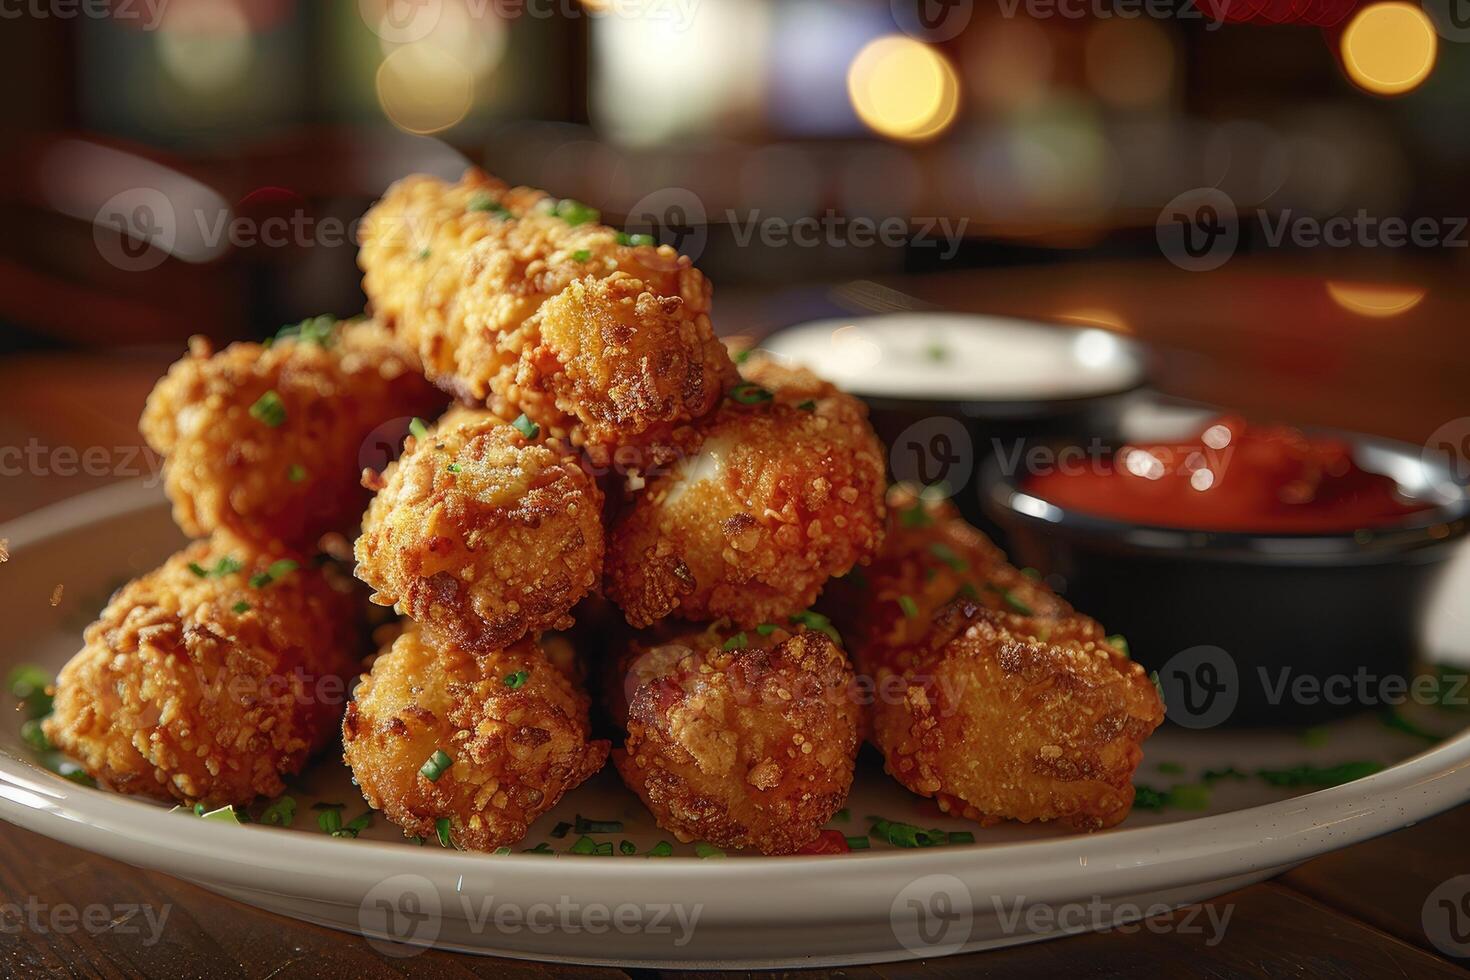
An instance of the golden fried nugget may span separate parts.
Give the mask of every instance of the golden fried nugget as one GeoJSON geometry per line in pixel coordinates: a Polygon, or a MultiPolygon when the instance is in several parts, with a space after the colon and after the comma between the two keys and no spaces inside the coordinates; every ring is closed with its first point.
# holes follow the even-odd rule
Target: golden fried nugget
{"type": "Polygon", "coordinates": [[[860,402],[808,373],[756,358],[742,368],[748,380],[735,388],[709,424],[701,450],[649,484],[611,529],[605,589],[635,627],[646,626],[674,613],[693,622],[727,617],[744,629],[766,621],[779,622],[810,605],[827,581],[875,555],[883,535],[884,454],[860,402]]]}
{"type": "Polygon", "coordinates": [[[608,710],[627,727],[626,743],[612,754],[625,783],[641,797],[660,825],[683,841],[701,840],[728,848],[753,848],[767,854],[791,854],[817,838],[823,824],[841,808],[851,785],[858,743],[859,706],[851,693],[852,672],[842,651],[821,631],[736,632],[719,625],[680,632],[666,630],[637,635],[606,680],[608,710]]]}
{"type": "Polygon", "coordinates": [[[380,324],[372,322],[337,323],[326,317],[304,323],[297,333],[269,344],[235,343],[217,354],[200,338],[191,341],[190,353],[172,366],[150,394],[139,427],[150,446],[165,457],[166,490],[173,503],[175,521],[192,537],[224,528],[262,542],[276,540],[309,548],[322,533],[355,531],[369,497],[358,480],[362,445],[376,427],[395,418],[436,414],[445,399],[423,379],[417,357],[380,324]]]}
{"type": "Polygon", "coordinates": [[[425,437],[409,437],[403,456],[385,470],[355,546],[357,576],[377,591],[373,601],[413,618],[445,643],[478,652],[491,652],[511,645],[528,632],[569,627],[568,611],[598,583],[603,557],[602,493],[575,459],[544,438],[539,442],[485,410],[455,408],[425,437]]]}
{"type": "Polygon", "coordinates": [[[890,501],[894,516],[882,556],[859,578],[836,585],[824,602],[853,650],[858,672],[874,691],[871,740],[884,756],[887,771],[911,791],[936,798],[942,810],[987,824],[1004,819],[1058,821],[1081,831],[1114,825],[1126,816],[1133,803],[1132,775],[1142,757],[1141,744],[1165,718],[1163,704],[1144,670],[1108,642],[1099,623],[1077,612],[1038,581],[1008,565],[998,549],[945,504],[926,504],[902,493],[890,501]]]}
{"type": "Polygon", "coordinates": [[[370,304],[419,352],[430,378],[465,401],[485,404],[510,419],[522,412],[552,434],[584,447],[598,465],[606,465],[620,448],[634,451],[628,468],[663,462],[692,449],[699,436],[689,425],[710,413],[737,374],[709,321],[711,285],[688,259],[667,246],[637,244],[597,221],[598,212],[574,201],[559,201],[531,188],[511,188],[475,169],[455,184],[419,174],[396,183],[364,218],[359,259],[370,304]]]}
{"type": "Polygon", "coordinates": [[[156,569],[121,588],[85,634],[85,645],[59,673],[53,713],[43,722],[46,737],[106,787],[120,792],[208,805],[246,805],[258,795],[273,796],[285,789],[281,778],[295,773],[333,737],[346,700],[347,686],[361,664],[360,598],[346,574],[334,579],[301,554],[274,548],[266,550],[222,531],[210,539],[195,542],[156,569]]]}
{"type": "Polygon", "coordinates": [[[435,839],[440,820],[448,820],[447,833],[455,847],[488,851],[520,841],[532,821],[555,805],[563,794],[599,770],[607,759],[607,741],[589,741],[588,698],[549,660],[537,641],[526,637],[509,648],[481,656],[432,639],[411,622],[379,657],[356,691],[342,724],[344,757],[370,806],[383,812],[408,835],[435,839]]]}

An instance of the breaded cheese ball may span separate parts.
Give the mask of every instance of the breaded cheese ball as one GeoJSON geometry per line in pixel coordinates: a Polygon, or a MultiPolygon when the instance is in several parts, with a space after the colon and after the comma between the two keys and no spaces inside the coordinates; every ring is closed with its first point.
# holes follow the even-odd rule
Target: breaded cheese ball
{"type": "Polygon", "coordinates": [[[777,628],[734,632],[723,623],[703,629],[638,635],[607,679],[609,712],[626,724],[626,743],[612,754],[626,785],[640,796],[659,824],[683,841],[703,840],[722,847],[758,850],[766,854],[790,854],[809,844],[843,804],[850,789],[859,739],[859,706],[852,690],[852,672],[842,651],[823,632],[777,628]]]}
{"type": "Polygon", "coordinates": [[[612,528],[604,587],[634,627],[647,626],[673,613],[693,622],[729,617],[740,629],[768,621],[779,622],[810,605],[828,580],[870,560],[883,540],[885,455],[860,402],[808,373],[755,357],[742,368],[747,381],[734,388],[707,428],[700,453],[681,461],[648,485],[612,528]]]}
{"type": "Polygon", "coordinates": [[[209,806],[249,804],[256,796],[275,796],[284,790],[283,778],[301,771],[309,758],[333,738],[350,683],[362,660],[359,596],[347,576],[334,580],[302,554],[258,546],[223,532],[185,547],[157,569],[123,586],[84,634],[84,646],[59,673],[53,713],[43,722],[46,737],[104,786],[119,792],[209,806]]]}
{"type": "Polygon", "coordinates": [[[943,811],[991,825],[1001,820],[1056,821],[1079,831],[1116,825],[1130,812],[1134,796],[1132,777],[1142,758],[1142,743],[1164,719],[1164,705],[1142,666],[1130,660],[1095,620],[1078,613],[1039,581],[1007,564],[1002,553],[979,532],[959,519],[950,505],[925,503],[901,492],[892,501],[896,515],[881,556],[859,581],[845,580],[826,599],[853,653],[857,668],[875,692],[870,739],[883,755],[888,773],[913,792],[935,798],[943,811]]]}
{"type": "Polygon", "coordinates": [[[483,656],[432,639],[408,622],[401,633],[382,653],[357,689],[342,724],[344,757],[369,805],[382,811],[408,835],[436,840],[442,819],[450,842],[461,849],[490,850],[520,841],[532,821],[555,805],[563,794],[600,770],[608,754],[608,742],[589,740],[588,699],[530,637],[483,656]]]}
{"type": "Polygon", "coordinates": [[[483,653],[508,647],[527,633],[570,626],[569,610],[598,583],[603,557],[602,494],[577,459],[538,435],[538,441],[486,410],[455,408],[422,437],[409,436],[403,455],[385,470],[355,546],[356,575],[376,591],[373,601],[414,619],[448,644],[483,653]]]}
{"type": "Polygon", "coordinates": [[[711,412],[737,374],[709,321],[711,286],[688,258],[600,224],[595,209],[529,188],[513,188],[473,168],[456,184],[419,174],[395,183],[363,219],[359,260],[370,305],[420,354],[429,377],[463,401],[484,404],[510,419],[522,412],[552,434],[584,447],[601,466],[619,449],[632,451],[631,468],[690,450],[698,435],[689,425],[711,412]]]}
{"type": "Polygon", "coordinates": [[[325,317],[306,321],[293,333],[269,344],[235,343],[216,354],[202,337],[191,340],[189,354],[174,364],[150,394],[139,424],[144,438],[165,460],[165,485],[178,526],[193,537],[223,528],[262,542],[277,540],[308,548],[325,532],[353,533],[369,498],[359,481],[362,445],[376,427],[395,418],[436,414],[445,399],[423,379],[417,357],[378,322],[339,323],[325,317]]]}

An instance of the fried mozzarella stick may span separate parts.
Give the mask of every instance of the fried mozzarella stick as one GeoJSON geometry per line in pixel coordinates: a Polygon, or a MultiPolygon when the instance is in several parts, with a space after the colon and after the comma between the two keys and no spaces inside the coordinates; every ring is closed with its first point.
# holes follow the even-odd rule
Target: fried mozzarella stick
{"type": "Polygon", "coordinates": [[[526,634],[571,626],[568,611],[598,583],[603,557],[602,493],[575,458],[531,428],[519,428],[482,409],[453,408],[430,430],[408,437],[404,454],[384,471],[355,546],[356,576],[376,590],[373,601],[409,616],[449,644],[484,654],[506,648],[526,634]]]}
{"type": "Polygon", "coordinates": [[[49,742],[79,762],[101,785],[120,792],[209,806],[249,804],[257,795],[274,796],[284,791],[283,777],[300,772],[309,757],[333,738],[349,684],[362,662],[359,598],[345,575],[334,581],[301,554],[258,546],[223,531],[170,557],[162,566],[122,587],[85,634],[83,647],[59,673],[53,713],[42,723],[49,742]]]}
{"type": "Polygon", "coordinates": [[[636,634],[605,679],[607,708],[627,732],[625,746],[612,754],[626,785],[640,796],[659,824],[685,842],[699,840],[730,848],[752,848],[767,854],[791,854],[816,838],[823,825],[841,808],[850,788],[858,744],[859,706],[851,695],[852,672],[842,651],[822,631],[773,628],[735,633],[720,626],[636,634]]]}
{"type": "Polygon", "coordinates": [[[698,432],[690,425],[711,412],[737,374],[709,321],[711,286],[686,256],[598,223],[599,212],[572,200],[558,200],[531,188],[513,188],[473,168],[456,184],[419,174],[395,183],[363,219],[359,260],[370,305],[420,354],[429,378],[467,402],[485,404],[510,419],[522,413],[553,435],[569,438],[601,467],[614,460],[632,469],[665,462],[698,446],[698,432]]]}
{"type": "Polygon", "coordinates": [[[165,484],[176,522],[189,536],[203,536],[221,527],[261,542],[276,540],[308,548],[325,532],[354,533],[369,498],[359,481],[363,444],[377,427],[396,418],[435,415],[445,399],[424,380],[417,357],[378,322],[341,323],[323,316],[286,330],[270,344],[236,343],[215,354],[203,338],[192,339],[189,354],[174,364],[149,395],[139,426],[145,439],[165,460],[165,484]]]}
{"type": "Polygon", "coordinates": [[[527,637],[507,648],[482,656],[431,638],[407,622],[402,632],[384,649],[356,691],[342,724],[345,760],[369,805],[382,811],[406,833],[463,849],[493,850],[522,840],[531,822],[553,807],[565,793],[599,770],[607,759],[608,742],[589,740],[588,699],[549,658],[537,640],[527,637]]]}
{"type": "Polygon", "coordinates": [[[873,682],[872,741],[884,756],[887,771],[908,789],[936,799],[942,810],[987,824],[1003,820],[1057,820],[1082,831],[1114,825],[1126,816],[1133,803],[1132,774],[1142,758],[1141,744],[1164,719],[1164,707],[1145,670],[1108,642],[1099,623],[1078,613],[1038,581],[1008,565],[999,549],[945,505],[925,504],[900,490],[890,502],[895,511],[884,552],[858,583],[850,580],[833,587],[830,606],[853,652],[859,673],[873,682]]]}
{"type": "Polygon", "coordinates": [[[727,617],[740,629],[780,621],[810,606],[827,581],[872,558],[883,538],[885,463],[883,449],[868,423],[864,405],[807,371],[783,367],[757,355],[741,366],[746,380],[732,390],[707,427],[702,449],[650,483],[612,528],[605,578],[606,594],[621,607],[630,625],[643,628],[673,613],[696,623],[727,617]]]}

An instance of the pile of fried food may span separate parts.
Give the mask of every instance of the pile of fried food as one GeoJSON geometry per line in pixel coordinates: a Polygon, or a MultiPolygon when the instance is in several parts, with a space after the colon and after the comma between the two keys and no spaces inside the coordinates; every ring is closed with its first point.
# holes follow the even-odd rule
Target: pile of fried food
{"type": "Polygon", "coordinates": [[[213,807],[274,795],[340,732],[345,760],[368,803],[410,834],[482,851],[505,847],[608,759],[664,828],[682,840],[784,855],[810,846],[847,797],[861,740],[873,743],[893,778],[949,813],[981,822],[1055,820],[1081,830],[1113,825],[1129,812],[1142,742],[1164,718],[1154,684],[1099,627],[1021,571],[947,507],[886,486],[884,456],[861,403],[810,373],[753,352],[731,353],[712,331],[709,281],[672,248],[604,226],[590,207],[470,172],[458,184],[418,175],[397,183],[365,217],[360,255],[371,318],[308,320],[264,344],[238,342],[217,353],[199,338],[153,390],[140,426],[164,460],[176,522],[197,541],[116,593],[60,676],[45,735],[106,788],[213,807]],[[360,684],[372,605],[337,563],[350,549],[372,602],[403,617],[372,632],[378,650],[360,684]],[[363,468],[395,421],[413,420],[396,462],[363,468]],[[622,744],[593,737],[588,687],[594,688],[622,744]]]}

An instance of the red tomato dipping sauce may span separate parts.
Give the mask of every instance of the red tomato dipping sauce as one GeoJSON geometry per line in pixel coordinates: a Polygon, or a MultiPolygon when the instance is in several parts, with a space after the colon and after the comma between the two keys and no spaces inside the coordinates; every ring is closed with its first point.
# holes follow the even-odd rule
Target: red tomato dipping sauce
{"type": "Polygon", "coordinates": [[[1027,478],[1021,488],[1027,493],[1068,510],[1145,525],[1217,531],[1289,533],[1346,532],[1388,524],[1433,506],[1405,498],[1390,477],[1362,470],[1354,460],[1348,442],[1309,436],[1293,428],[1282,426],[1249,426],[1241,419],[1225,416],[1206,427],[1194,438],[1174,443],[1126,445],[1108,457],[1065,463],[1027,478]]]}

